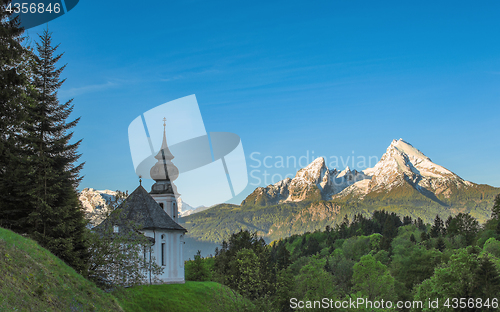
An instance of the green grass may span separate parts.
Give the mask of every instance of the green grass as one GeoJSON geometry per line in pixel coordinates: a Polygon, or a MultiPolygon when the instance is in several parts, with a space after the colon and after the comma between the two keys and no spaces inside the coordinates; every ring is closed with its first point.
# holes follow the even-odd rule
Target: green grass
{"type": "Polygon", "coordinates": [[[58,258],[32,240],[0,227],[0,311],[34,311],[38,312],[47,311],[123,311],[116,299],[111,295],[104,292],[80,275],[58,258]]]}
{"type": "Polygon", "coordinates": [[[178,311],[200,312],[211,311],[251,311],[255,309],[249,300],[233,292],[228,288],[217,283],[213,282],[192,282],[188,281],[184,284],[169,284],[140,286],[118,290],[113,293],[119,301],[125,311],[136,312],[146,311],[150,312],[161,311],[177,312],[178,311]]]}

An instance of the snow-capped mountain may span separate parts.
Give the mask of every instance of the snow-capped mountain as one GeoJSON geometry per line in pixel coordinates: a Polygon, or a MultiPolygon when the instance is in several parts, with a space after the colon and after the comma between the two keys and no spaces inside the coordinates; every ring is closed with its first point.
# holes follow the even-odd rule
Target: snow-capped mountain
{"type": "MultiPolygon", "coordinates": [[[[115,199],[119,191],[103,190],[96,190],[92,188],[85,188],[80,192],[79,199],[85,211],[88,218],[93,226],[98,225],[106,217],[110,204],[114,204],[117,206],[125,199],[120,197],[118,201],[114,203],[115,199]]],[[[185,216],[208,209],[208,207],[202,207],[194,208],[182,201],[181,196],[177,200],[178,209],[181,217],[185,216]]]]}
{"type": "Polygon", "coordinates": [[[179,215],[180,217],[184,217],[203,211],[208,209],[212,207],[212,206],[209,207],[201,206],[194,208],[184,202],[181,201],[181,204],[179,204],[179,215]],[[182,212],[181,210],[182,208],[182,212]]]}
{"type": "Polygon", "coordinates": [[[330,199],[332,195],[337,194],[349,186],[357,182],[369,178],[362,172],[352,170],[348,167],[341,171],[336,169],[330,170],[326,165],[324,158],[320,157],[304,168],[299,170],[293,179],[288,178],[266,187],[259,187],[242,202],[242,204],[276,204],[281,202],[300,201],[307,199],[330,199]]]}
{"type": "Polygon", "coordinates": [[[79,199],[83,206],[86,212],[91,212],[97,209],[101,209],[107,207],[111,202],[115,200],[115,197],[117,193],[116,191],[106,190],[96,190],[92,188],[86,188],[81,191],[79,195],[79,199]]]}
{"type": "Polygon", "coordinates": [[[104,220],[108,213],[110,204],[114,202],[117,195],[117,191],[105,190],[96,190],[92,188],[86,188],[81,191],[79,195],[79,199],[85,211],[86,217],[89,219],[92,226],[96,226],[97,225],[104,220]]]}
{"type": "Polygon", "coordinates": [[[350,194],[358,194],[362,197],[367,194],[372,193],[388,192],[395,188],[400,187],[405,185],[409,185],[424,196],[432,198],[436,196],[441,196],[448,198],[454,189],[459,189],[475,185],[473,183],[464,180],[460,177],[447,169],[432,162],[431,159],[410,144],[401,139],[397,140],[393,140],[380,160],[374,167],[363,171],[366,176],[370,177],[369,182],[363,181],[357,182],[340,193],[339,196],[350,194]]]}
{"type": "Polygon", "coordinates": [[[369,194],[385,193],[400,187],[412,188],[423,195],[433,200],[438,200],[436,196],[448,198],[454,189],[458,189],[475,185],[475,184],[464,180],[457,175],[445,168],[432,162],[431,159],[410,144],[401,139],[393,140],[380,160],[374,167],[361,171],[352,170],[348,167],[341,171],[327,168],[325,161],[321,156],[306,167],[299,170],[293,179],[285,179],[273,185],[258,188],[244,200],[242,204],[250,203],[257,204],[274,204],[291,201],[301,201],[305,199],[328,199],[350,196],[362,199],[369,194]]]}

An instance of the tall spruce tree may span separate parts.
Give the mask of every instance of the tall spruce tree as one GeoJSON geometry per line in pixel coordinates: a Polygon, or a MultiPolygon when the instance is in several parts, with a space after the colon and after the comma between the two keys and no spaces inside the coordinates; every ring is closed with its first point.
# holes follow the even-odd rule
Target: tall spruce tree
{"type": "Polygon", "coordinates": [[[57,256],[82,273],[87,273],[87,261],[89,257],[85,217],[76,189],[81,179],[79,172],[84,164],[75,164],[80,156],[77,151],[80,141],[70,143],[74,133],[69,131],[78,123],[79,119],[67,122],[73,109],[72,100],[62,104],[58,100],[57,93],[64,81],[59,78],[66,65],[57,69],[56,64],[61,58],[63,54],[55,55],[58,46],[51,46],[51,34],[46,30],[39,37],[41,42],[37,44],[37,54],[33,59],[32,91],[31,96],[35,101],[28,111],[28,122],[26,128],[27,149],[30,153],[29,164],[31,171],[29,178],[31,187],[28,194],[32,210],[29,215],[28,220],[31,236],[57,256]]]}
{"type": "Polygon", "coordinates": [[[491,218],[494,219],[499,220],[500,218],[500,194],[498,194],[495,198],[493,208],[492,206],[492,211],[491,218]]]}
{"type": "Polygon", "coordinates": [[[30,102],[26,92],[29,88],[29,70],[28,61],[31,56],[30,50],[23,46],[24,39],[23,34],[24,30],[20,27],[17,20],[9,21],[6,9],[11,0],[0,0],[0,226],[23,233],[23,225],[28,212],[23,198],[28,182],[25,178],[30,171],[26,164],[26,156],[22,138],[24,133],[23,126],[25,124],[27,107],[30,102]]]}

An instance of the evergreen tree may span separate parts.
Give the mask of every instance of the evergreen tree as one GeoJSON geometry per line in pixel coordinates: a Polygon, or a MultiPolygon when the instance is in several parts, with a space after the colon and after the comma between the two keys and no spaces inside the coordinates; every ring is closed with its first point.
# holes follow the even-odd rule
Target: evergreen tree
{"type": "Polygon", "coordinates": [[[476,293],[475,296],[485,298],[495,298],[500,291],[500,275],[494,263],[487,256],[483,256],[483,257],[479,259],[479,265],[475,273],[476,273],[475,282],[476,282],[475,289],[476,293]]]}
{"type": "Polygon", "coordinates": [[[276,259],[275,261],[276,265],[276,269],[279,271],[288,268],[288,266],[292,263],[290,258],[291,258],[290,252],[288,250],[285,243],[281,241],[280,240],[276,249],[276,259]]]}
{"type": "Polygon", "coordinates": [[[320,245],[318,241],[315,237],[311,236],[308,241],[307,244],[307,245],[302,251],[302,255],[305,256],[313,255],[320,251],[321,249],[320,245]]]}
{"type": "Polygon", "coordinates": [[[383,226],[382,234],[383,236],[381,246],[382,244],[382,249],[389,251],[391,246],[392,239],[396,236],[397,232],[397,228],[395,225],[395,220],[389,216],[388,216],[383,226]]]}
{"type": "Polygon", "coordinates": [[[440,215],[436,215],[434,222],[434,224],[431,228],[430,235],[431,237],[435,238],[444,234],[444,223],[440,217],[438,216],[440,215]]]}
{"type": "Polygon", "coordinates": [[[410,237],[410,240],[412,243],[416,243],[416,239],[413,233],[412,233],[410,237]]]}
{"type": "Polygon", "coordinates": [[[493,208],[492,206],[492,211],[491,218],[494,219],[499,220],[500,218],[500,194],[498,194],[495,198],[493,208]]]}
{"type": "Polygon", "coordinates": [[[419,217],[418,217],[415,223],[417,226],[419,230],[424,231],[426,230],[426,228],[425,224],[424,224],[422,219],[419,217]]]}
{"type": "Polygon", "coordinates": [[[441,252],[443,252],[444,251],[446,247],[444,239],[440,236],[440,238],[439,236],[436,242],[436,249],[437,249],[441,252]]]}
{"type": "Polygon", "coordinates": [[[81,140],[74,143],[70,143],[74,132],[68,132],[78,123],[79,119],[66,122],[73,109],[71,100],[63,104],[58,103],[57,92],[64,81],[59,78],[65,66],[56,69],[56,64],[63,55],[54,55],[58,46],[52,47],[51,42],[51,35],[46,29],[40,37],[40,41],[37,45],[38,55],[34,55],[32,84],[33,88],[31,96],[35,101],[28,111],[28,122],[26,126],[26,134],[27,150],[31,155],[28,161],[31,172],[28,178],[31,187],[27,195],[31,209],[28,219],[29,231],[32,237],[57,256],[82,273],[86,272],[87,262],[89,257],[86,233],[86,222],[76,189],[81,179],[79,172],[84,164],[74,165],[81,155],[76,152],[81,140]]]}
{"type": "Polygon", "coordinates": [[[31,54],[29,49],[23,47],[23,31],[17,20],[9,21],[6,6],[11,2],[7,0],[0,0],[0,123],[0,226],[19,232],[23,232],[24,217],[28,214],[25,209],[29,206],[23,204],[24,194],[29,184],[25,178],[28,173],[28,169],[26,165],[26,154],[20,138],[23,134],[22,127],[26,119],[26,109],[29,102],[26,95],[29,83],[29,68],[26,63],[31,54]]]}

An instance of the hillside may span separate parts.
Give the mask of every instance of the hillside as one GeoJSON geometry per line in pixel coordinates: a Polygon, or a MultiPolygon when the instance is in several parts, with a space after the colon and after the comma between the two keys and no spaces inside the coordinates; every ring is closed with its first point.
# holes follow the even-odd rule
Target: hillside
{"type": "Polygon", "coordinates": [[[438,213],[443,219],[461,212],[468,213],[482,223],[489,219],[494,197],[500,192],[500,188],[466,181],[451,171],[437,164],[409,143],[401,139],[392,141],[380,160],[374,167],[361,171],[352,170],[348,167],[343,170],[327,168],[325,160],[321,157],[314,160],[311,164],[299,170],[293,179],[288,178],[266,187],[259,187],[244,200],[241,205],[222,204],[201,212],[179,219],[188,232],[188,237],[199,241],[220,242],[231,234],[241,229],[256,231],[268,241],[319,229],[340,224],[346,215],[350,220],[359,213],[369,218],[374,210],[384,210],[421,219],[429,224],[438,213]]]}
{"type": "Polygon", "coordinates": [[[32,240],[23,237],[8,230],[0,228],[0,311],[123,311],[116,299],[103,291],[77,273],[58,258],[32,240]]]}
{"type": "Polygon", "coordinates": [[[214,282],[192,282],[188,281],[184,284],[154,285],[142,286],[124,289],[114,293],[124,308],[128,312],[161,312],[165,311],[174,312],[202,312],[209,311],[226,312],[253,310],[253,306],[250,300],[246,299],[232,291],[227,287],[214,282]]]}

